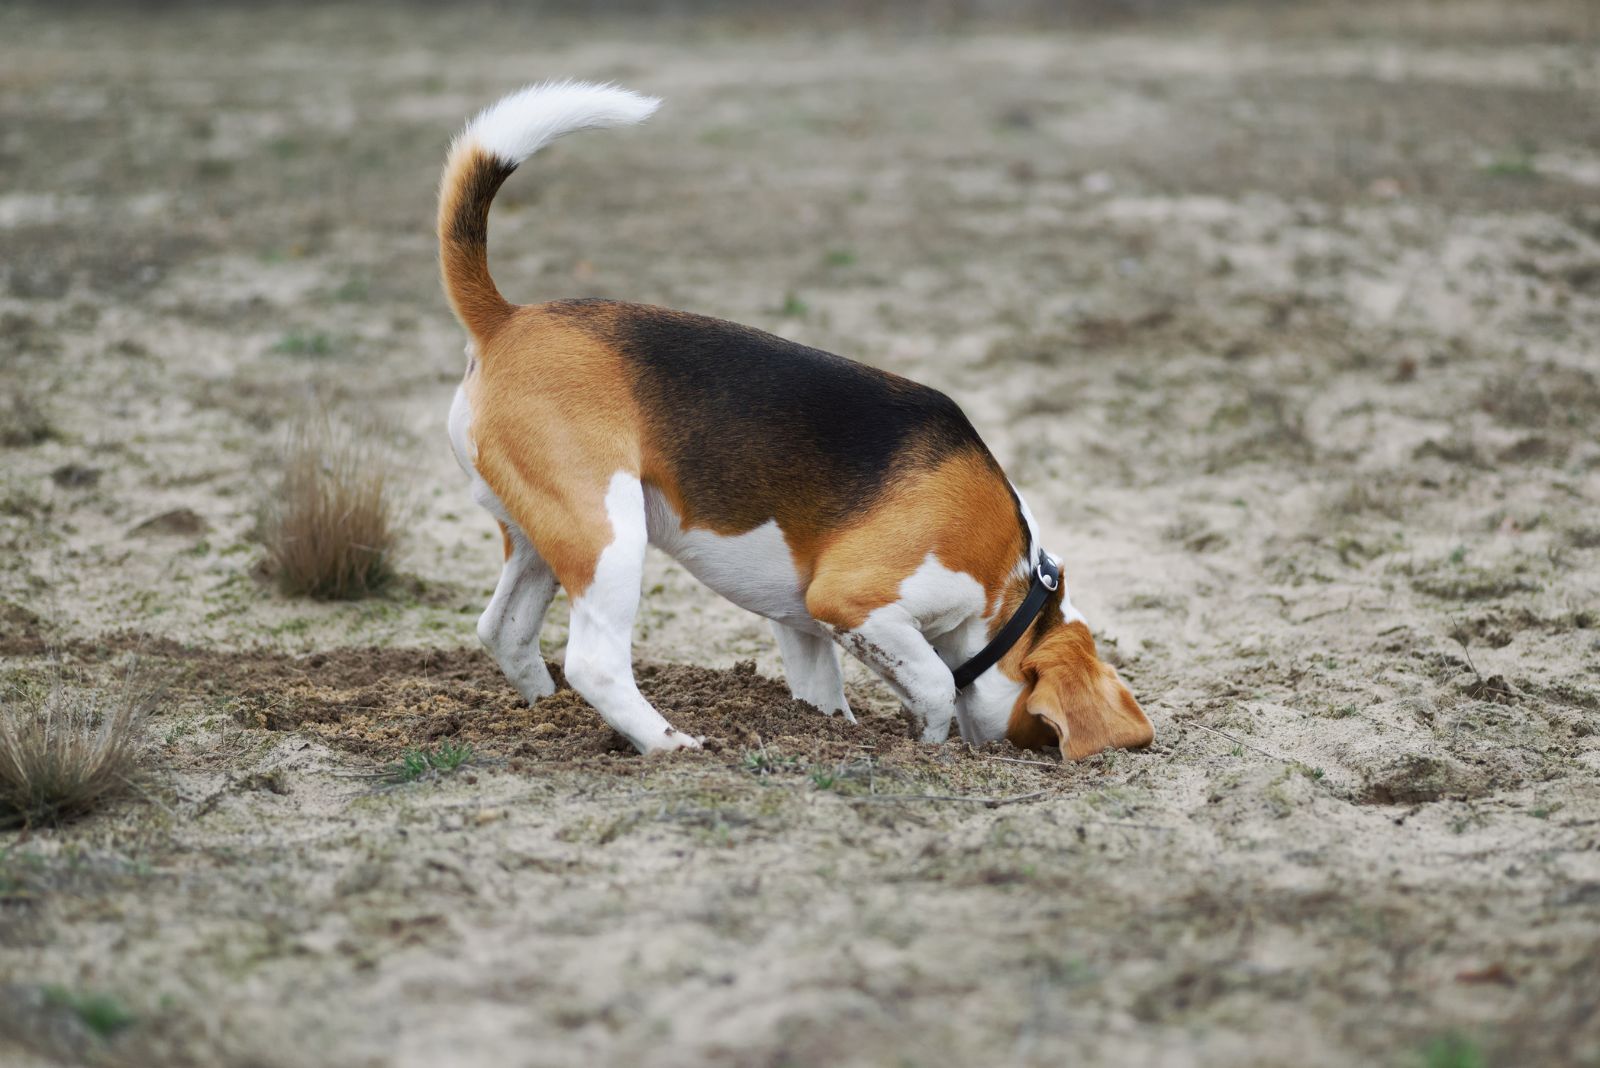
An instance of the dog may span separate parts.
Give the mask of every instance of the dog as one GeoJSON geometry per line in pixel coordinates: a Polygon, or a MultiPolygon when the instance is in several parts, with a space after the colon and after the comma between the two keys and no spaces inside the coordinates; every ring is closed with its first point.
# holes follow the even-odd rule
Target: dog
{"type": "Polygon", "coordinates": [[[647,545],[657,545],[722,597],[771,621],[792,695],[854,723],[844,690],[838,649],[848,650],[882,678],[910,712],[925,743],[944,742],[954,722],[969,744],[1005,738],[1026,749],[1058,745],[1070,759],[1152,742],[1152,725],[1113,667],[1103,661],[1026,504],[954,400],[916,382],[744,326],[658,307],[586,298],[520,306],[504,299],[487,269],[487,225],[492,198],[511,173],[544,145],[571,131],[634,125],[651,116],[660,102],[614,86],[563,82],[532,86],[505,97],[474,117],[450,146],[440,185],[438,229],[443,290],[469,337],[466,371],[449,415],[449,439],[477,502],[500,523],[504,566],[476,631],[511,683],[530,704],[556,690],[539,648],[538,631],[559,583],[572,603],[565,678],[642,754],[698,746],[698,740],[672,726],[640,693],[633,674],[631,643],[647,545]]]}

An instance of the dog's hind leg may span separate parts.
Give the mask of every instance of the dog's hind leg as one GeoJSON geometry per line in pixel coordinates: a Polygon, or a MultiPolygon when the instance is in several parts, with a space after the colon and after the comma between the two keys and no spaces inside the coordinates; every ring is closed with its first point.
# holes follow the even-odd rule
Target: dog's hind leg
{"type": "Polygon", "coordinates": [[[515,688],[530,703],[555,692],[555,684],[540,652],[539,631],[557,587],[555,574],[518,529],[500,523],[506,551],[503,567],[492,598],[477,622],[477,634],[515,688]]]}
{"type": "Polygon", "coordinates": [[[573,602],[564,673],[572,686],[599,711],[607,723],[642,752],[699,746],[694,738],[676,730],[654,709],[638,690],[632,669],[631,637],[641,591],[643,563],[647,542],[646,511],[642,485],[637,477],[619,471],[614,475],[605,494],[604,505],[612,536],[594,559],[592,578],[576,589],[576,581],[563,579],[573,602]]]}
{"type": "Polygon", "coordinates": [[[800,630],[773,620],[772,627],[782,656],[786,677],[793,696],[814,705],[829,716],[842,711],[846,720],[853,723],[855,719],[844,693],[842,671],[836,646],[829,637],[800,630]]]}

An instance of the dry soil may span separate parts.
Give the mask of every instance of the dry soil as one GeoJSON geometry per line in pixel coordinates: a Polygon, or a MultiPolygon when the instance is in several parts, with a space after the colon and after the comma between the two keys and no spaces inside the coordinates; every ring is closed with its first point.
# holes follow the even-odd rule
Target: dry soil
{"type": "MultiPolygon", "coordinates": [[[[1233,12],[1101,25],[747,19],[578,22],[501,9],[0,9],[0,646],[8,679],[25,680],[55,659],[105,682],[134,657],[164,682],[140,797],[77,825],[0,834],[0,1058],[9,1064],[375,1065],[814,1064],[1508,1065],[1600,1063],[1600,172],[1595,5],[1430,3],[1233,12]],[[446,139],[468,113],[515,85],[550,75],[613,79],[667,99],[649,126],[564,141],[512,179],[490,227],[496,277],[515,300],[594,295],[657,302],[743,321],[925,380],[958,397],[1038,514],[1082,608],[1156,724],[1155,747],[1061,767],[1052,755],[914,745],[888,694],[853,668],[854,729],[788,700],[766,628],[653,559],[636,643],[644,689],[708,750],[650,762],[630,755],[569,690],[528,709],[475,647],[472,626],[498,570],[499,534],[472,505],[443,435],[463,342],[436,289],[431,198],[446,139]],[[380,599],[326,606],[282,597],[260,575],[253,529],[291,419],[312,403],[390,425],[412,495],[400,586],[380,599]],[[398,782],[407,753],[464,752],[465,765],[398,782]]],[[[558,665],[567,616],[560,601],[542,640],[558,665]]]]}

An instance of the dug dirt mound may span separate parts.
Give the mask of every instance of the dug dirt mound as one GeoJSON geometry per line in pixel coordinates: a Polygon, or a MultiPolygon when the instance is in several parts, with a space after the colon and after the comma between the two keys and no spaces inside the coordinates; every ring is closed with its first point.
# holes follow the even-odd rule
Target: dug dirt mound
{"type": "MultiPolygon", "coordinates": [[[[57,645],[39,638],[13,640],[4,651],[12,656],[50,653],[86,663],[108,665],[131,655],[161,679],[173,706],[190,702],[224,708],[244,727],[274,731],[303,731],[343,750],[387,761],[410,749],[431,748],[446,742],[471,746],[477,754],[506,758],[512,766],[565,762],[639,764],[631,747],[564,680],[558,664],[548,664],[559,690],[531,705],[516,692],[487,653],[474,649],[348,647],[299,656],[273,650],[224,651],[192,647],[137,633],[123,633],[57,645]]],[[[875,758],[930,759],[943,747],[924,746],[912,739],[910,721],[898,707],[857,691],[850,695],[859,721],[853,724],[791,697],[784,683],[759,674],[751,661],[726,670],[679,664],[641,663],[635,669],[642,692],[676,727],[702,739],[707,753],[767,749],[815,762],[848,760],[870,754],[875,758]]]]}
{"type": "MultiPolygon", "coordinates": [[[[633,749],[576,692],[562,684],[556,693],[530,705],[512,688],[489,657],[475,650],[346,649],[299,658],[255,655],[239,657],[231,671],[212,674],[214,688],[232,688],[237,716],[247,725],[275,730],[305,730],[341,747],[378,756],[448,741],[516,760],[567,761],[613,754],[632,757],[633,749]]],[[[702,739],[708,751],[769,746],[823,757],[912,746],[905,720],[889,712],[865,713],[854,725],[792,698],[782,683],[759,675],[748,661],[726,671],[685,665],[642,664],[635,671],[643,694],[678,728],[702,739]]],[[[560,682],[560,669],[551,663],[551,674],[560,682]]]]}

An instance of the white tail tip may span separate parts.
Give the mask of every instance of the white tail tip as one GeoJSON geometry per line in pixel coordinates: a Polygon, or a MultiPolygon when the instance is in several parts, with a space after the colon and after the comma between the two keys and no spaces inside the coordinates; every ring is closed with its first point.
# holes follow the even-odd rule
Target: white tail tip
{"type": "Polygon", "coordinates": [[[461,137],[476,141],[483,149],[510,164],[520,164],[549,142],[569,132],[638,124],[648,118],[660,105],[660,99],[644,96],[616,86],[566,81],[537,84],[512,93],[483,110],[469,123],[461,137]]]}

